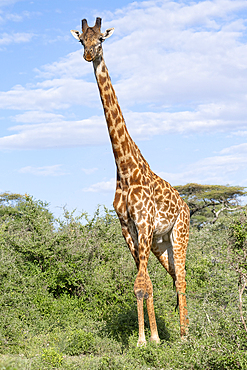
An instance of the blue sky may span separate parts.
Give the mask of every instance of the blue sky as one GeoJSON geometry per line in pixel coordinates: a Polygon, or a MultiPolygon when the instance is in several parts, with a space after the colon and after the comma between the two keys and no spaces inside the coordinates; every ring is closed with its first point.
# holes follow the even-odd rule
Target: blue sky
{"type": "Polygon", "coordinates": [[[113,26],[116,32],[103,44],[105,60],[130,133],[154,171],[174,185],[196,182],[206,184],[226,184],[247,186],[247,0],[181,1],[94,1],[0,0],[0,51],[1,55],[0,114],[0,135],[1,177],[0,190],[28,194],[49,203],[51,211],[57,216],[61,215],[64,205],[69,210],[86,211],[92,215],[99,203],[111,208],[114,195],[115,181],[115,166],[92,65],[82,60],[82,49],[69,32],[72,28],[80,30],[81,19],[87,18],[89,25],[94,25],[95,17],[99,16],[103,18],[102,30],[113,26]]]}

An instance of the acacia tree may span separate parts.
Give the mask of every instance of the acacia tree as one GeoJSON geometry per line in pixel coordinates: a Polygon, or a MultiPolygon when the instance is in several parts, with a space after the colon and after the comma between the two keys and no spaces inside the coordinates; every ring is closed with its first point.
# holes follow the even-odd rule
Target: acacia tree
{"type": "Polygon", "coordinates": [[[241,197],[246,196],[247,192],[245,191],[245,187],[235,186],[225,185],[227,186],[219,185],[204,185],[193,183],[188,183],[190,184],[175,187],[179,192],[181,197],[185,200],[188,205],[190,209],[190,213],[191,217],[194,216],[191,224],[196,224],[199,226],[206,222],[215,223],[221,213],[224,211],[232,212],[242,208],[241,203],[241,197]]]}
{"type": "Polygon", "coordinates": [[[25,198],[23,195],[15,193],[3,192],[4,193],[0,193],[0,222],[4,222],[2,221],[5,220],[10,217],[10,218],[14,215],[21,212],[19,210],[19,205],[23,200],[25,198]]]}
{"type": "Polygon", "coordinates": [[[0,193],[0,205],[3,206],[9,206],[9,205],[13,206],[13,202],[18,202],[24,198],[24,196],[20,194],[16,193],[2,192],[4,193],[0,193]]]}

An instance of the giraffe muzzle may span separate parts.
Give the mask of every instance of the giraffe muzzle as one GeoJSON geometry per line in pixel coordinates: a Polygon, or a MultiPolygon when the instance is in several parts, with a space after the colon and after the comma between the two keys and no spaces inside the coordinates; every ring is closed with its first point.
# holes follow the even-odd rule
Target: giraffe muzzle
{"type": "Polygon", "coordinates": [[[84,59],[89,62],[93,61],[93,60],[95,56],[95,52],[94,54],[93,50],[85,50],[84,55],[84,59]]]}
{"type": "Polygon", "coordinates": [[[89,62],[90,62],[94,59],[93,58],[88,52],[88,54],[84,54],[84,59],[89,62]]]}

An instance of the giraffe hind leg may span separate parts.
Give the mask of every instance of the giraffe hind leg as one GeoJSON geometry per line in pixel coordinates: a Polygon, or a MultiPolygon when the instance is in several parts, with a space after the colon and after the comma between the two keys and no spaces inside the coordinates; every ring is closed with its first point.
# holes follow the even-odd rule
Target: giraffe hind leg
{"type": "Polygon", "coordinates": [[[180,323],[180,327],[181,337],[184,338],[186,334],[188,325],[189,323],[187,315],[187,311],[185,291],[186,290],[185,273],[185,255],[187,243],[182,243],[176,244],[173,237],[173,230],[172,233],[169,233],[168,237],[163,238],[162,242],[158,243],[154,240],[152,247],[152,251],[158,259],[159,261],[171,276],[177,292],[177,303],[175,309],[176,311],[179,307],[180,323]],[[182,254],[177,251],[180,251],[180,246],[184,252],[182,254]]]}
{"type": "Polygon", "coordinates": [[[153,254],[154,254],[162,265],[171,276],[173,279],[173,284],[175,285],[176,278],[174,262],[173,251],[172,244],[170,240],[170,236],[166,235],[164,239],[165,239],[158,243],[155,239],[153,240],[152,249],[153,254]]]}
{"type": "Polygon", "coordinates": [[[173,245],[173,253],[175,272],[176,278],[175,283],[178,297],[180,321],[180,330],[181,338],[184,339],[187,333],[189,324],[188,313],[187,309],[186,296],[186,284],[185,277],[186,273],[185,269],[186,251],[188,242],[189,234],[189,218],[187,206],[182,209],[178,218],[173,228],[171,237],[171,241],[173,245]]]}

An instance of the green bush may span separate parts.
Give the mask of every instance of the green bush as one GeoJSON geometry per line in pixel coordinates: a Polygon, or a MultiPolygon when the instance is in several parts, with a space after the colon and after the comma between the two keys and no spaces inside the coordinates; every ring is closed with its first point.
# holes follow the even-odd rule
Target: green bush
{"type": "Polygon", "coordinates": [[[53,348],[46,348],[48,349],[43,349],[42,359],[44,363],[48,363],[46,364],[51,365],[54,367],[59,367],[62,365],[63,361],[63,356],[59,353],[53,348]]]}
{"type": "MultiPolygon", "coordinates": [[[[138,328],[136,302],[133,289],[136,273],[136,267],[122,236],[119,222],[114,212],[100,208],[91,219],[84,213],[77,217],[65,211],[63,218],[57,221],[49,211],[47,205],[28,196],[16,196],[11,199],[5,196],[5,201],[0,204],[0,351],[0,369],[95,369],[213,369],[247,369],[246,344],[246,334],[240,316],[237,265],[244,273],[246,265],[241,259],[246,246],[246,219],[244,213],[223,216],[214,224],[201,229],[191,228],[186,264],[187,298],[190,326],[187,342],[181,342],[179,335],[179,315],[175,312],[176,298],[172,280],[152,254],[147,267],[154,287],[154,302],[161,345],[148,343],[146,347],[137,348],[138,328]]],[[[148,339],[150,335],[147,313],[145,308],[145,328],[148,339]]],[[[246,318],[246,291],[243,295],[243,314],[246,318]]]]}
{"type": "Polygon", "coordinates": [[[68,334],[66,340],[66,346],[64,352],[64,353],[69,355],[74,356],[82,354],[87,354],[94,353],[95,351],[95,341],[94,336],[93,334],[89,332],[85,332],[84,330],[76,330],[68,334]]]}

